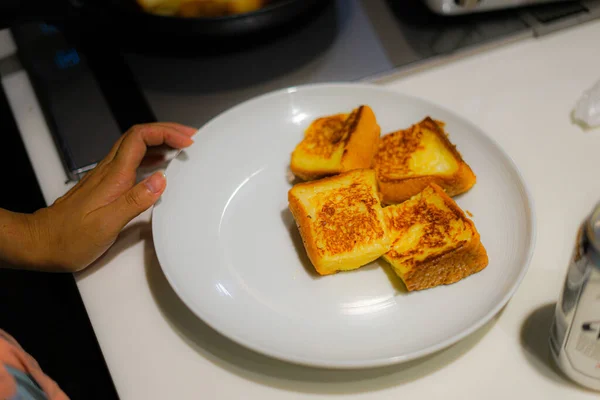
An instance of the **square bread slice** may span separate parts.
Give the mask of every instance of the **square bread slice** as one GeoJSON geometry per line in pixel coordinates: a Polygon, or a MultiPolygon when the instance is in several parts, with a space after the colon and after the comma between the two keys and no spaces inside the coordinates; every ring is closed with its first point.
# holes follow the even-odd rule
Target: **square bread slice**
{"type": "Polygon", "coordinates": [[[487,253],[480,240],[480,236],[474,224],[453,200],[438,185],[431,183],[421,192],[402,204],[385,207],[384,212],[392,240],[392,249],[382,257],[390,263],[396,273],[403,281],[409,291],[422,290],[444,284],[454,283],[484,269],[488,263],[487,253]]]}
{"type": "Polygon", "coordinates": [[[429,183],[434,182],[443,188],[449,196],[455,196],[468,190],[476,183],[476,176],[450,141],[443,129],[443,124],[428,117],[422,121],[405,130],[397,131],[386,135],[381,138],[378,150],[374,162],[382,198],[383,204],[396,204],[404,201],[423,190],[429,183]]]}
{"type": "Polygon", "coordinates": [[[316,119],[306,130],[303,140],[296,147],[292,153],[291,158],[290,168],[295,176],[305,181],[312,180],[345,172],[355,169],[371,168],[379,140],[380,130],[375,115],[369,106],[363,105],[348,114],[337,114],[316,119]]]}
{"type": "Polygon", "coordinates": [[[336,272],[356,269],[375,260],[388,251],[391,243],[378,195],[375,173],[372,169],[359,169],[316,181],[296,184],[288,193],[289,207],[293,215],[303,240],[305,249],[316,271],[321,275],[328,275],[336,272]]]}

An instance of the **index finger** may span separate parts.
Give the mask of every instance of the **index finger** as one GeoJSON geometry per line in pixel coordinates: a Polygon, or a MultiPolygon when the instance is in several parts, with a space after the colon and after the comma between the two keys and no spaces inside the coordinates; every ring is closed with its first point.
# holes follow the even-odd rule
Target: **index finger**
{"type": "Polygon", "coordinates": [[[150,126],[162,126],[172,128],[178,132],[186,136],[190,137],[194,135],[198,130],[195,128],[172,122],[158,122],[154,123],[150,123],[132,126],[129,131],[119,137],[120,138],[116,141],[107,155],[102,161],[105,162],[111,161],[115,156],[123,141],[132,131],[138,130],[146,128],[150,126]]]}
{"type": "Polygon", "coordinates": [[[198,130],[199,129],[195,128],[177,123],[173,122],[158,122],[155,124],[164,126],[171,127],[175,129],[179,132],[187,136],[193,136],[198,130]]]}
{"type": "Polygon", "coordinates": [[[185,148],[193,144],[193,141],[188,135],[169,125],[157,124],[148,124],[134,127],[130,133],[126,134],[117,150],[113,161],[118,169],[133,170],[137,169],[146,153],[148,146],[157,146],[165,144],[177,149],[185,148]]]}

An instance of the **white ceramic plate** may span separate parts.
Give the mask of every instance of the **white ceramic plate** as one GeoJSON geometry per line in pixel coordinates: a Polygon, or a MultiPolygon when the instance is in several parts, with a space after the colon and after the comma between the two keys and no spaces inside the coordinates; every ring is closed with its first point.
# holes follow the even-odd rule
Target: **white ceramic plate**
{"type": "Polygon", "coordinates": [[[490,320],[509,300],[525,274],[534,246],[534,211],[524,181],[511,159],[480,129],[451,112],[430,103],[376,86],[357,84],[321,84],[287,89],[264,95],[241,104],[218,116],[198,131],[194,145],[167,167],[168,187],[153,214],[154,242],[160,263],[168,280],[180,297],[193,312],[220,333],[249,348],[280,359],[312,366],[346,368],[386,365],[420,357],[453,344],[490,320]],[[472,213],[490,260],[487,269],[456,284],[408,294],[398,280],[377,262],[352,272],[319,278],[313,271],[287,205],[287,192],[291,188],[287,175],[290,154],[310,122],[320,116],[351,110],[361,104],[369,104],[374,111],[384,133],[407,127],[428,115],[445,121],[450,137],[478,177],[477,184],[467,193],[456,198],[459,205],[472,213]]]}

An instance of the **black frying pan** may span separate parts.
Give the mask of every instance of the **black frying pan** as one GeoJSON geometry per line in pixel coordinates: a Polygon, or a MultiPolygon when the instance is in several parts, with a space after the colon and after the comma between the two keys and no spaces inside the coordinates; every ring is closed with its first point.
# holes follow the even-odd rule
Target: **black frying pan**
{"type": "Polygon", "coordinates": [[[143,37],[147,35],[206,38],[229,38],[258,33],[290,24],[308,13],[321,3],[327,3],[322,0],[273,0],[264,8],[250,13],[214,18],[184,18],[153,15],[143,11],[134,0],[0,0],[0,27],[6,27],[14,23],[30,21],[75,21],[84,26],[100,27],[113,33],[143,37]]]}

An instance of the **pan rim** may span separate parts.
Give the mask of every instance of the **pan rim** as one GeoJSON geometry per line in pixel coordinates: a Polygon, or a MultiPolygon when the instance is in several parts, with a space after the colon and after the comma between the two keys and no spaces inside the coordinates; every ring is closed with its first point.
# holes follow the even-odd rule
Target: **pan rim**
{"type": "MultiPolygon", "coordinates": [[[[255,11],[231,15],[215,17],[190,17],[170,16],[155,14],[153,14],[142,9],[135,0],[126,0],[137,5],[139,13],[148,17],[172,21],[180,21],[197,22],[201,21],[206,22],[220,22],[240,20],[252,17],[258,17],[275,11],[282,8],[287,7],[291,4],[305,1],[303,0],[275,0],[260,9],[255,11]]],[[[114,0],[110,3],[116,4],[120,3],[124,0],[114,0]]],[[[132,9],[127,11],[132,12],[132,9]]]]}

